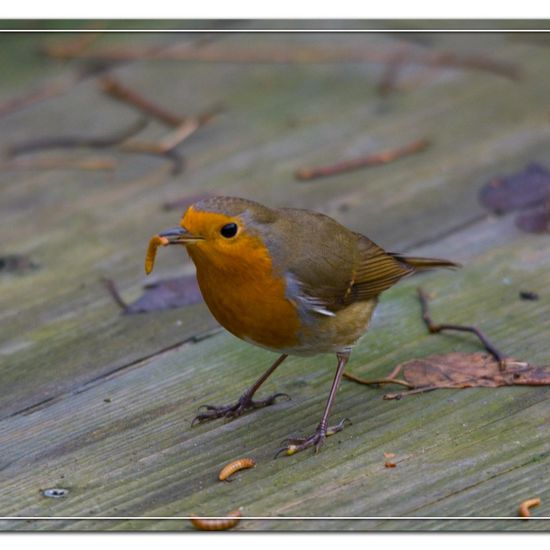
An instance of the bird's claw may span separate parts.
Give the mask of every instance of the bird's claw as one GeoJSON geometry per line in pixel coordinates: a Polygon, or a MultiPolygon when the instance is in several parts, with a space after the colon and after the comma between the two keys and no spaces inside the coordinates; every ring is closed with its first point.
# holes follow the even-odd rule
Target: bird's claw
{"type": "Polygon", "coordinates": [[[278,397],[286,397],[286,400],[292,400],[288,394],[280,392],[281,393],[276,393],[263,400],[257,401],[251,401],[251,408],[259,408],[271,405],[275,403],[278,397]]]}
{"type": "Polygon", "coordinates": [[[204,409],[208,411],[209,410],[215,410],[219,408],[219,407],[207,405],[202,405],[198,407],[197,411],[199,411],[204,408],[204,409]]]}
{"type": "Polygon", "coordinates": [[[275,403],[277,398],[283,396],[290,400],[290,396],[285,393],[276,393],[264,399],[257,401],[253,400],[245,394],[234,404],[221,406],[203,405],[198,408],[198,411],[205,408],[205,412],[199,413],[192,421],[191,426],[204,422],[218,418],[235,418],[241,415],[247,410],[260,408],[269,406],[275,403]]]}
{"type": "Polygon", "coordinates": [[[337,425],[326,427],[319,425],[316,430],[311,436],[300,438],[290,438],[286,439],[286,445],[277,451],[274,458],[277,458],[281,453],[290,456],[311,447],[315,447],[315,452],[317,453],[323,444],[326,438],[343,430],[347,420],[351,425],[351,420],[348,418],[343,418],[337,425]]]}

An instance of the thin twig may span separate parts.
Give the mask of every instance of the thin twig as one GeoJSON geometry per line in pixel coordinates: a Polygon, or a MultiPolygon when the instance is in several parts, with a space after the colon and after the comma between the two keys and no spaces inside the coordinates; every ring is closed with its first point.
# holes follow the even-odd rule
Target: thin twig
{"type": "Polygon", "coordinates": [[[187,119],[178,127],[174,131],[167,134],[162,138],[156,142],[140,140],[129,140],[121,144],[119,148],[125,152],[134,153],[141,153],[165,157],[173,161],[172,175],[177,175],[182,172],[184,165],[184,158],[176,148],[197,131],[201,127],[211,121],[214,116],[221,110],[221,106],[216,106],[211,109],[202,113],[196,117],[187,119]]]}
{"type": "MultiPolygon", "coordinates": [[[[100,50],[71,53],[56,52],[56,57],[105,60],[111,61],[158,60],[171,60],[228,63],[279,63],[283,64],[306,63],[356,63],[360,62],[387,63],[395,57],[395,47],[385,48],[339,46],[332,44],[330,48],[300,47],[279,44],[275,47],[263,44],[256,44],[252,47],[248,46],[231,46],[215,44],[199,48],[187,42],[178,44],[155,46],[104,48],[100,50]]],[[[422,50],[410,53],[406,63],[429,66],[459,68],[488,72],[516,80],[521,76],[518,64],[478,55],[468,55],[452,52],[434,52],[422,50]]]]}
{"type": "Polygon", "coordinates": [[[175,148],[173,148],[168,150],[162,149],[158,143],[145,141],[130,140],[121,144],[118,149],[123,152],[132,154],[134,153],[147,155],[164,158],[172,162],[171,174],[174,176],[181,174],[185,166],[185,160],[182,154],[175,148]]]}
{"type": "Polygon", "coordinates": [[[462,55],[452,52],[437,52],[434,54],[429,55],[425,58],[426,63],[422,63],[422,58],[419,59],[420,64],[437,67],[464,68],[480,71],[489,72],[503,76],[513,80],[519,80],[521,76],[521,72],[519,68],[516,64],[505,62],[481,55],[462,55]]]}
{"type": "Polygon", "coordinates": [[[170,111],[148,99],[110,75],[106,75],[99,80],[102,91],[120,101],[133,106],[145,114],[149,115],[170,126],[174,127],[178,127],[185,123],[186,119],[170,111]]]}
{"type": "Polygon", "coordinates": [[[172,163],[171,175],[175,176],[181,174],[185,167],[185,160],[182,154],[176,148],[165,151],[161,151],[156,144],[147,142],[141,142],[135,147],[130,143],[124,143],[118,148],[125,153],[135,153],[149,155],[164,158],[170,160],[172,163]]]}
{"type": "Polygon", "coordinates": [[[119,146],[122,150],[130,152],[141,152],[162,155],[174,149],[184,141],[198,129],[200,125],[197,119],[185,121],[185,122],[173,132],[166,135],[158,141],[154,142],[141,140],[129,140],[119,146]]]}
{"type": "Polygon", "coordinates": [[[336,175],[355,170],[367,167],[389,163],[403,157],[423,151],[430,145],[430,140],[423,138],[414,141],[402,147],[398,148],[370,154],[331,165],[313,168],[301,168],[295,171],[295,177],[300,180],[308,180],[336,175]]]}
{"type": "Polygon", "coordinates": [[[115,302],[121,309],[124,313],[127,311],[129,306],[125,300],[121,296],[115,283],[112,279],[106,277],[102,277],[101,281],[115,302]]]}
{"type": "Polygon", "coordinates": [[[168,151],[178,146],[200,128],[201,122],[197,119],[189,119],[176,128],[173,132],[164,136],[159,142],[159,146],[161,150],[168,151]]]}
{"type": "Polygon", "coordinates": [[[483,332],[474,326],[470,326],[450,324],[437,324],[433,322],[429,314],[428,307],[429,296],[420,288],[417,289],[421,306],[422,318],[426,325],[430,333],[438,333],[442,331],[449,330],[468,332],[475,334],[489,353],[498,361],[500,369],[503,371],[506,365],[505,357],[489,340],[483,333],[483,332]]]}
{"type": "Polygon", "coordinates": [[[75,159],[56,157],[48,157],[49,158],[13,159],[0,164],[1,170],[45,170],[68,169],[74,169],[90,171],[103,170],[112,170],[116,169],[117,163],[116,159],[108,157],[94,157],[82,159],[75,159]]]}
{"type": "Polygon", "coordinates": [[[65,149],[85,147],[92,148],[105,148],[116,145],[126,140],[140,131],[147,125],[147,120],[142,118],[130,126],[114,133],[99,137],[94,137],[74,135],[60,136],[51,136],[30,140],[9,146],[6,152],[9,157],[13,157],[38,151],[43,150],[60,148],[65,149]]]}
{"type": "Polygon", "coordinates": [[[395,384],[404,386],[411,389],[415,386],[403,380],[390,378],[392,377],[377,379],[363,379],[345,371],[342,376],[357,383],[365,385],[374,385],[395,384]]]}
{"type": "Polygon", "coordinates": [[[399,51],[395,54],[394,58],[388,61],[377,86],[377,92],[381,97],[386,97],[391,93],[396,90],[396,84],[400,72],[407,60],[409,52],[404,49],[399,51]]]}
{"type": "MultiPolygon", "coordinates": [[[[102,34],[98,28],[98,32],[94,33],[90,32],[83,33],[79,33],[76,38],[69,40],[42,45],[40,48],[41,53],[45,54],[51,57],[64,58],[69,58],[76,57],[84,53],[98,38],[102,34]]],[[[101,27],[105,27],[104,23],[101,27]]]]}

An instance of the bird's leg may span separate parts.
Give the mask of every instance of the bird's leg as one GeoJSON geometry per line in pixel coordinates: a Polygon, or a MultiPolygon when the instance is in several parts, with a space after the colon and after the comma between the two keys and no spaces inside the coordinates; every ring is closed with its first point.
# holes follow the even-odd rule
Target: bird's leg
{"type": "Polygon", "coordinates": [[[302,438],[291,438],[287,439],[287,446],[279,450],[276,454],[276,456],[282,453],[291,455],[313,446],[316,453],[324,442],[327,437],[343,430],[345,421],[350,419],[345,418],[337,424],[333,426],[328,426],[328,418],[346,365],[349,359],[350,353],[343,353],[337,354],[338,362],[336,373],[331,388],[329,395],[321,420],[314,433],[310,436],[302,438]]]}
{"type": "Polygon", "coordinates": [[[243,393],[236,403],[228,405],[217,406],[203,405],[206,410],[195,417],[192,422],[192,425],[221,417],[232,418],[242,415],[246,410],[251,409],[259,408],[271,405],[275,402],[276,398],[285,396],[290,399],[288,395],[284,393],[276,393],[262,400],[255,401],[251,399],[259,388],[276,369],[289,356],[283,353],[270,367],[254,384],[243,393]]]}

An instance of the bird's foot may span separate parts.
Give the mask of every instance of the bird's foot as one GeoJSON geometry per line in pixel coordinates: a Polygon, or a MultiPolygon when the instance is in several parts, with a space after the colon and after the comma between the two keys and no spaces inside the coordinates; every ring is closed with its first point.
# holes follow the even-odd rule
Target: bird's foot
{"type": "Polygon", "coordinates": [[[285,397],[290,401],[290,396],[285,393],[276,393],[262,400],[255,401],[246,393],[241,396],[237,402],[233,404],[220,406],[202,405],[199,410],[204,407],[205,411],[198,414],[193,420],[191,425],[204,422],[218,418],[235,418],[241,415],[247,410],[260,408],[269,406],[275,403],[278,397],[285,397]]]}
{"type": "Polygon", "coordinates": [[[324,426],[320,423],[315,431],[311,436],[300,438],[290,438],[286,439],[286,446],[278,450],[275,456],[276,457],[280,454],[292,455],[311,447],[315,447],[315,452],[317,453],[327,437],[328,437],[343,430],[347,420],[351,425],[351,420],[347,418],[344,418],[337,424],[333,426],[324,426]]]}

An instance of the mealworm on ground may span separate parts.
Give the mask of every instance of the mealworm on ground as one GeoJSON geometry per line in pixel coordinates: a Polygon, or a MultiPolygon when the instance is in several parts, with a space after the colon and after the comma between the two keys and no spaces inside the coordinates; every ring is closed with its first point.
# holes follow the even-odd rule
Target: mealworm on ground
{"type": "Polygon", "coordinates": [[[385,467],[388,468],[395,468],[397,464],[394,462],[390,461],[386,461],[384,464],[385,467]]]}
{"type": "Polygon", "coordinates": [[[383,453],[385,458],[394,458],[396,456],[395,453],[387,452],[385,452],[383,453]]]}
{"type": "Polygon", "coordinates": [[[166,237],[162,237],[157,234],[150,239],[146,255],[145,262],[145,271],[148,276],[152,272],[154,265],[157,249],[160,246],[165,246],[170,243],[166,237]]]}
{"type": "Polygon", "coordinates": [[[255,467],[256,463],[255,459],[248,457],[233,461],[225,466],[219,473],[219,480],[222,481],[228,480],[231,475],[240,470],[255,467]]]}
{"type": "Polygon", "coordinates": [[[190,520],[193,526],[198,530],[211,531],[219,531],[231,529],[238,524],[242,515],[241,510],[235,510],[228,513],[226,517],[222,519],[209,519],[196,516],[192,514],[190,520]]]}
{"type": "Polygon", "coordinates": [[[529,518],[531,515],[529,509],[532,507],[537,506],[541,503],[541,499],[539,498],[533,498],[524,501],[520,504],[519,509],[519,516],[526,518],[529,518]]]}

